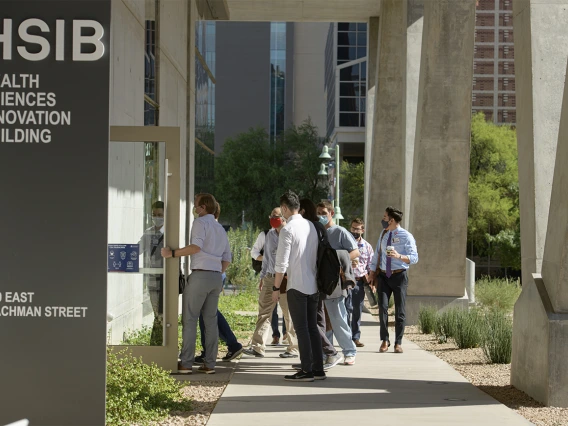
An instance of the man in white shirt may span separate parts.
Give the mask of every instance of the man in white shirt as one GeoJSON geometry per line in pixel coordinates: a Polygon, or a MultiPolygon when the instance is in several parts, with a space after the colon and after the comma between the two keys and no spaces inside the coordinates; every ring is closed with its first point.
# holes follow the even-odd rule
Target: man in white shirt
{"type": "MultiPolygon", "coordinates": [[[[286,225],[286,221],[282,215],[280,207],[277,207],[272,210],[270,217],[270,224],[272,228],[266,235],[262,264],[262,268],[260,273],[259,298],[259,312],[255,330],[252,339],[251,347],[244,350],[244,354],[257,357],[265,357],[265,341],[270,328],[270,318],[277,303],[272,300],[272,288],[274,284],[275,274],[275,263],[280,231],[286,225]]],[[[279,356],[282,358],[298,358],[298,352],[295,332],[292,325],[289,312],[286,293],[280,293],[280,300],[286,325],[289,332],[289,344],[286,351],[279,356]]]]}
{"type": "Polygon", "coordinates": [[[222,276],[231,261],[231,254],[228,238],[224,229],[215,219],[214,215],[217,209],[217,202],[211,194],[198,194],[195,199],[194,220],[191,232],[190,245],[180,249],[172,250],[168,247],[162,248],[162,257],[167,258],[172,257],[191,256],[191,272],[182,297],[183,343],[178,372],[184,374],[191,374],[195,356],[197,325],[200,314],[202,314],[206,330],[205,343],[206,356],[204,362],[199,371],[211,374],[215,372],[214,368],[218,351],[218,331],[217,316],[219,296],[223,286],[222,276]]]}
{"type": "Polygon", "coordinates": [[[317,309],[319,297],[316,280],[318,239],[317,232],[314,225],[299,214],[300,204],[298,196],[293,191],[288,191],[280,197],[280,206],[282,214],[287,221],[287,225],[280,231],[275,267],[276,275],[273,290],[273,301],[277,301],[280,294],[280,287],[285,273],[287,272],[287,294],[289,309],[297,336],[302,369],[293,375],[285,376],[285,380],[292,381],[309,382],[326,379],[323,369],[323,355],[321,341],[317,325],[317,309]]]}

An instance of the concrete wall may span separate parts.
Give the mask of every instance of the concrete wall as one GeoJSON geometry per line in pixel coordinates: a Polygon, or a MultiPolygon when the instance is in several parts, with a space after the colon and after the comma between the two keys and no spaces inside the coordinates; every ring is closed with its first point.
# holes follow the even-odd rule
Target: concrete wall
{"type": "Polygon", "coordinates": [[[216,27],[216,119],[215,152],[219,154],[226,139],[234,137],[239,133],[248,131],[249,128],[260,126],[269,129],[270,125],[269,115],[270,89],[270,23],[217,22],[216,27]]]}
{"type": "MultiPolygon", "coordinates": [[[[156,19],[154,2],[142,0],[113,0],[112,8],[111,114],[110,125],[127,126],[144,126],[144,75],[145,19],[156,19]]],[[[159,125],[181,127],[181,139],[180,160],[182,168],[180,223],[181,242],[185,240],[186,208],[185,204],[186,190],[187,115],[188,59],[188,2],[180,0],[160,1],[159,19],[158,62],[159,75],[158,102],[160,106],[159,125]]],[[[109,155],[110,166],[109,185],[109,243],[137,243],[143,232],[144,153],[142,144],[111,144],[109,155]]],[[[115,317],[110,326],[111,332],[110,341],[115,344],[122,341],[125,330],[138,329],[142,324],[152,324],[153,314],[147,295],[143,293],[142,275],[108,274],[108,310],[115,317]]]]}
{"type": "Polygon", "coordinates": [[[325,58],[325,50],[329,23],[294,23],[293,61],[294,65],[293,83],[293,123],[298,126],[309,117],[318,128],[320,136],[324,136],[326,131],[326,104],[324,94],[325,58]]]}

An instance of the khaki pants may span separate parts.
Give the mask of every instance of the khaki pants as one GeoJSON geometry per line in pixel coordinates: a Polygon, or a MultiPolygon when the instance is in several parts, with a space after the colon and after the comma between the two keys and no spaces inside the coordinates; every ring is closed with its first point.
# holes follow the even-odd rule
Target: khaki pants
{"type": "MultiPolygon", "coordinates": [[[[271,327],[271,321],[272,313],[276,305],[272,300],[272,288],[274,284],[274,277],[265,277],[263,280],[263,287],[259,296],[259,312],[255,330],[252,339],[252,347],[256,352],[265,355],[265,341],[270,337],[271,327]]],[[[281,294],[280,299],[281,307],[284,314],[284,320],[286,325],[289,344],[287,348],[287,352],[298,354],[296,333],[295,333],[288,309],[287,299],[285,294],[281,294]]]]}

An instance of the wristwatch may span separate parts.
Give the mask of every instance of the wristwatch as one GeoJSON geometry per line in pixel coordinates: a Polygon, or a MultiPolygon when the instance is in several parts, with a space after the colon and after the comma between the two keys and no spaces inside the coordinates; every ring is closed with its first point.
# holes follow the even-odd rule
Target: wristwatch
{"type": "Polygon", "coordinates": [[[280,288],[278,287],[273,286],[273,288],[272,286],[273,291],[280,291],[280,288]]]}

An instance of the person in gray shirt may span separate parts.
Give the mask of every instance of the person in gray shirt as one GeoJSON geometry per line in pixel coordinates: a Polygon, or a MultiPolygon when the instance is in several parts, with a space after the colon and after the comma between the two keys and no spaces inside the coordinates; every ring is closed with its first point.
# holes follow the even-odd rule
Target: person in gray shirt
{"type": "MultiPolygon", "coordinates": [[[[334,335],[343,351],[345,365],[354,365],[357,351],[356,346],[352,339],[351,327],[348,323],[345,301],[347,294],[346,290],[342,290],[340,283],[338,287],[324,302],[332,327],[334,335]]],[[[333,218],[335,213],[333,207],[330,202],[326,201],[317,204],[317,212],[320,222],[327,228],[329,242],[332,248],[336,250],[346,250],[349,254],[349,258],[355,264],[360,255],[358,248],[357,243],[351,233],[344,228],[334,223],[333,218]]]]}

